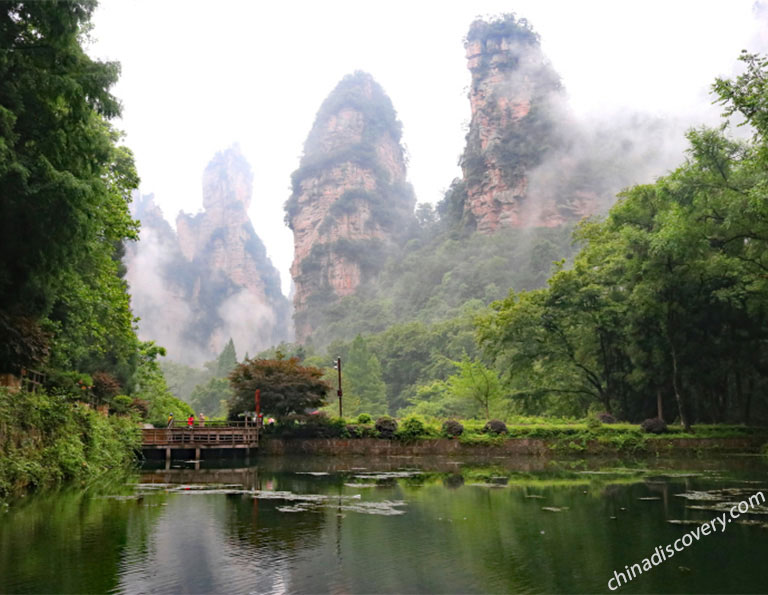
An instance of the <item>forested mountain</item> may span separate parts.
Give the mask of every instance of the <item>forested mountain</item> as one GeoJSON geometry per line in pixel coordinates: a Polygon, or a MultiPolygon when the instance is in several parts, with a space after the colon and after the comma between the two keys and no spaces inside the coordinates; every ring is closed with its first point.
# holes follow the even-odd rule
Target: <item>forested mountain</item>
{"type": "Polygon", "coordinates": [[[761,227],[764,216],[766,60],[746,54],[747,73],[734,80],[717,80],[714,89],[727,114],[742,117],[757,132],[750,143],[735,140],[727,121],[721,130],[694,129],[688,135],[688,161],[655,181],[666,157],[630,141],[629,129],[662,130],[652,120],[635,119],[633,127],[609,135],[609,128],[591,130],[567,114],[557,78],[539,52],[538,41],[527,23],[508,17],[474,23],[465,43],[473,76],[470,96],[474,113],[462,159],[464,179],[456,180],[436,209],[420,204],[416,211],[419,227],[411,228],[408,241],[387,253],[386,264],[353,294],[318,307],[315,329],[299,349],[285,344],[281,350],[327,366],[333,356],[358,360],[360,353],[372,354],[378,363],[368,372],[370,386],[353,386],[359,405],[350,413],[376,408],[376,401],[360,396],[384,382],[389,413],[510,417],[511,414],[581,416],[599,410],[629,420],[663,416],[687,426],[694,422],[768,420],[768,401],[765,398],[765,262],[768,247],[761,227]],[[485,382],[487,399],[484,403],[462,395],[473,395],[472,383],[485,382]],[[597,216],[578,224],[571,244],[573,225],[585,213],[597,216]]]}
{"type": "Polygon", "coordinates": [[[141,336],[156,340],[169,350],[169,358],[177,362],[198,365],[216,356],[231,338],[242,348],[253,352],[291,337],[289,305],[280,288],[279,274],[267,256],[265,247],[255,232],[247,213],[253,189],[253,173],[237,146],[217,154],[206,167],[203,177],[203,212],[195,215],[179,214],[174,232],[150,197],[144,197],[136,203],[135,215],[141,222],[141,241],[129,250],[126,260],[134,310],[140,318],[139,331],[141,336]]]}
{"type": "Polygon", "coordinates": [[[294,314],[301,341],[319,348],[336,339],[352,339],[359,333],[381,332],[393,324],[418,320],[429,324],[459,315],[468,299],[487,304],[504,296],[510,287],[520,290],[543,287],[555,261],[569,258],[574,250],[571,240],[572,227],[583,217],[605,212],[621,189],[664,172],[664,164],[670,162],[661,142],[639,146],[634,137],[663,139],[661,124],[640,116],[617,122],[586,125],[570,115],[559,77],[542,53],[538,36],[524,19],[506,16],[472,22],[465,41],[468,68],[472,75],[469,97],[472,116],[460,162],[464,177],[454,180],[439,205],[419,204],[414,214],[399,147],[400,125],[390,101],[368,75],[358,73],[342,81],[322,106],[307,142],[301,168],[294,173],[294,192],[286,204],[286,220],[294,232],[296,255],[292,271],[296,289],[294,314]],[[383,186],[385,178],[398,182],[383,186]]]}

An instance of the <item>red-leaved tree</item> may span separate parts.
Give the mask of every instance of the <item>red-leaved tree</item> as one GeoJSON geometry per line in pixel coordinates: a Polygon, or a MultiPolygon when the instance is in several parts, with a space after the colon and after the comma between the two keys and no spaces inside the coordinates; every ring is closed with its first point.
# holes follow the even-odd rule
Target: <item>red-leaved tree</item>
{"type": "Polygon", "coordinates": [[[280,416],[295,413],[303,413],[310,409],[315,409],[326,404],[326,396],[331,387],[323,378],[324,370],[310,366],[302,366],[296,357],[286,359],[250,359],[236,366],[228,377],[233,390],[233,395],[229,402],[229,419],[236,420],[242,412],[254,411],[254,393],[259,388],[261,392],[261,407],[263,412],[280,416]]]}

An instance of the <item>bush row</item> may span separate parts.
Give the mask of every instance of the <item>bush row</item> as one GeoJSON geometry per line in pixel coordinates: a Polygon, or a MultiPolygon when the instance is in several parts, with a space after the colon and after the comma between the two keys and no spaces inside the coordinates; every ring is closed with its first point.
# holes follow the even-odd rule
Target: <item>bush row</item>
{"type": "Polygon", "coordinates": [[[266,433],[285,438],[377,438],[403,440],[438,438],[458,439],[463,442],[474,443],[496,442],[507,437],[583,442],[587,440],[605,440],[623,444],[628,441],[637,441],[647,436],[662,434],[672,437],[730,438],[765,433],[764,429],[742,426],[706,425],[696,426],[692,433],[686,433],[678,426],[669,426],[657,418],[647,420],[640,425],[616,422],[610,417],[608,423],[601,422],[600,416],[579,422],[555,423],[536,420],[532,423],[515,423],[510,425],[500,420],[481,421],[477,420],[426,420],[418,416],[409,416],[399,421],[387,415],[374,420],[370,415],[364,413],[353,419],[332,418],[321,412],[317,414],[289,416],[279,420],[275,426],[266,428],[266,433]]]}

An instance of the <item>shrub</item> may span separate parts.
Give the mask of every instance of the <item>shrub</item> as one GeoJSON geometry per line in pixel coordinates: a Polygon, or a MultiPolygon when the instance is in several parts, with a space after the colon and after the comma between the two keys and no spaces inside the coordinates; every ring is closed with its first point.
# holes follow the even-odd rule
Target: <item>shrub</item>
{"type": "Polygon", "coordinates": [[[111,399],[110,404],[110,409],[114,412],[118,414],[127,414],[134,402],[134,398],[124,395],[116,395],[111,399]]]}
{"type": "Polygon", "coordinates": [[[93,385],[93,392],[96,397],[103,401],[108,401],[110,398],[120,394],[122,387],[116,378],[112,375],[106,372],[101,371],[93,373],[92,377],[93,385]]]}
{"type": "Polygon", "coordinates": [[[659,418],[649,418],[642,422],[641,427],[644,432],[649,433],[660,434],[668,432],[667,425],[663,419],[659,418]]]}
{"type": "Polygon", "coordinates": [[[601,420],[596,417],[589,417],[588,419],[587,417],[586,425],[587,429],[591,430],[595,430],[599,429],[602,425],[601,420]]]}
{"type": "Polygon", "coordinates": [[[150,405],[149,401],[139,398],[134,398],[132,402],[131,407],[139,413],[142,419],[146,419],[148,415],[149,411],[150,405]]]}
{"type": "Polygon", "coordinates": [[[360,424],[370,424],[373,420],[373,419],[370,414],[364,413],[362,413],[357,416],[357,423],[360,424]]]}
{"type": "Polygon", "coordinates": [[[276,428],[276,433],[284,437],[295,438],[330,438],[349,437],[345,420],[342,418],[329,418],[324,412],[320,412],[312,415],[288,415],[281,418],[276,428]]]}
{"type": "Polygon", "coordinates": [[[396,420],[388,416],[383,416],[376,420],[375,427],[380,437],[385,438],[392,438],[397,430],[398,425],[396,420]]]}
{"type": "Polygon", "coordinates": [[[464,429],[463,425],[459,422],[455,420],[446,420],[442,425],[442,430],[444,434],[450,437],[454,437],[459,436],[463,433],[464,429]]]}
{"type": "Polygon", "coordinates": [[[397,433],[399,438],[408,440],[409,439],[413,439],[421,437],[427,434],[426,428],[423,422],[418,417],[412,416],[408,416],[402,423],[397,433]]]}
{"type": "Polygon", "coordinates": [[[494,434],[498,435],[502,434],[506,434],[508,431],[506,424],[502,421],[498,420],[489,420],[485,425],[482,432],[489,434],[494,434]]]}
{"type": "Polygon", "coordinates": [[[81,400],[88,400],[90,396],[89,393],[93,386],[93,380],[91,376],[77,372],[65,372],[58,370],[49,370],[47,376],[44,386],[52,395],[59,395],[81,400]]]}
{"type": "Polygon", "coordinates": [[[615,417],[609,413],[605,412],[600,414],[597,417],[601,423],[606,424],[612,424],[617,423],[617,421],[615,417]]]}
{"type": "Polygon", "coordinates": [[[363,438],[376,437],[376,432],[374,428],[369,425],[363,424],[347,424],[346,427],[346,431],[349,437],[354,438],[363,438]]]}

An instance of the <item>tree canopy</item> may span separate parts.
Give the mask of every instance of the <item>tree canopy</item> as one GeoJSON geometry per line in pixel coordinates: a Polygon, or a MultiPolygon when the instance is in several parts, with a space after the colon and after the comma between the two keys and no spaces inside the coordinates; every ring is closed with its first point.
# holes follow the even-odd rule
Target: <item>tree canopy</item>
{"type": "Polygon", "coordinates": [[[129,192],[139,184],[129,149],[118,146],[120,135],[110,127],[108,120],[120,114],[120,104],[110,91],[120,72],[118,63],[92,60],[80,46],[97,2],[90,0],[64,2],[13,1],[0,3],[0,196],[0,233],[3,238],[0,266],[0,369],[17,372],[19,367],[42,363],[49,352],[51,367],[90,371],[106,370],[115,375],[123,386],[129,386],[140,357],[120,261],[123,241],[136,238],[137,226],[128,213],[129,192]],[[50,342],[48,350],[37,349],[40,339],[50,342]]]}
{"type": "Polygon", "coordinates": [[[262,412],[282,416],[295,413],[305,413],[312,409],[316,409],[324,405],[330,386],[323,378],[324,370],[311,366],[302,366],[296,357],[278,359],[251,359],[237,365],[231,373],[229,379],[234,393],[229,402],[229,418],[235,420],[244,412],[253,411],[255,407],[254,394],[258,388],[260,392],[262,412]]]}
{"type": "Polygon", "coordinates": [[[583,223],[576,236],[584,245],[571,270],[559,270],[544,290],[514,294],[494,304],[493,311],[479,323],[479,337],[487,353],[503,371],[519,400],[537,410],[555,395],[567,395],[577,409],[593,404],[628,419],[652,417],[660,406],[666,415],[687,427],[694,421],[752,421],[756,415],[766,420],[767,325],[768,321],[768,196],[768,156],[765,117],[768,100],[768,61],[745,53],[746,72],[733,81],[718,80],[713,87],[728,116],[738,112],[755,132],[752,143],[732,139],[725,124],[720,130],[698,129],[689,131],[688,159],[678,169],[653,184],[640,185],[625,191],[604,221],[583,223]]]}

